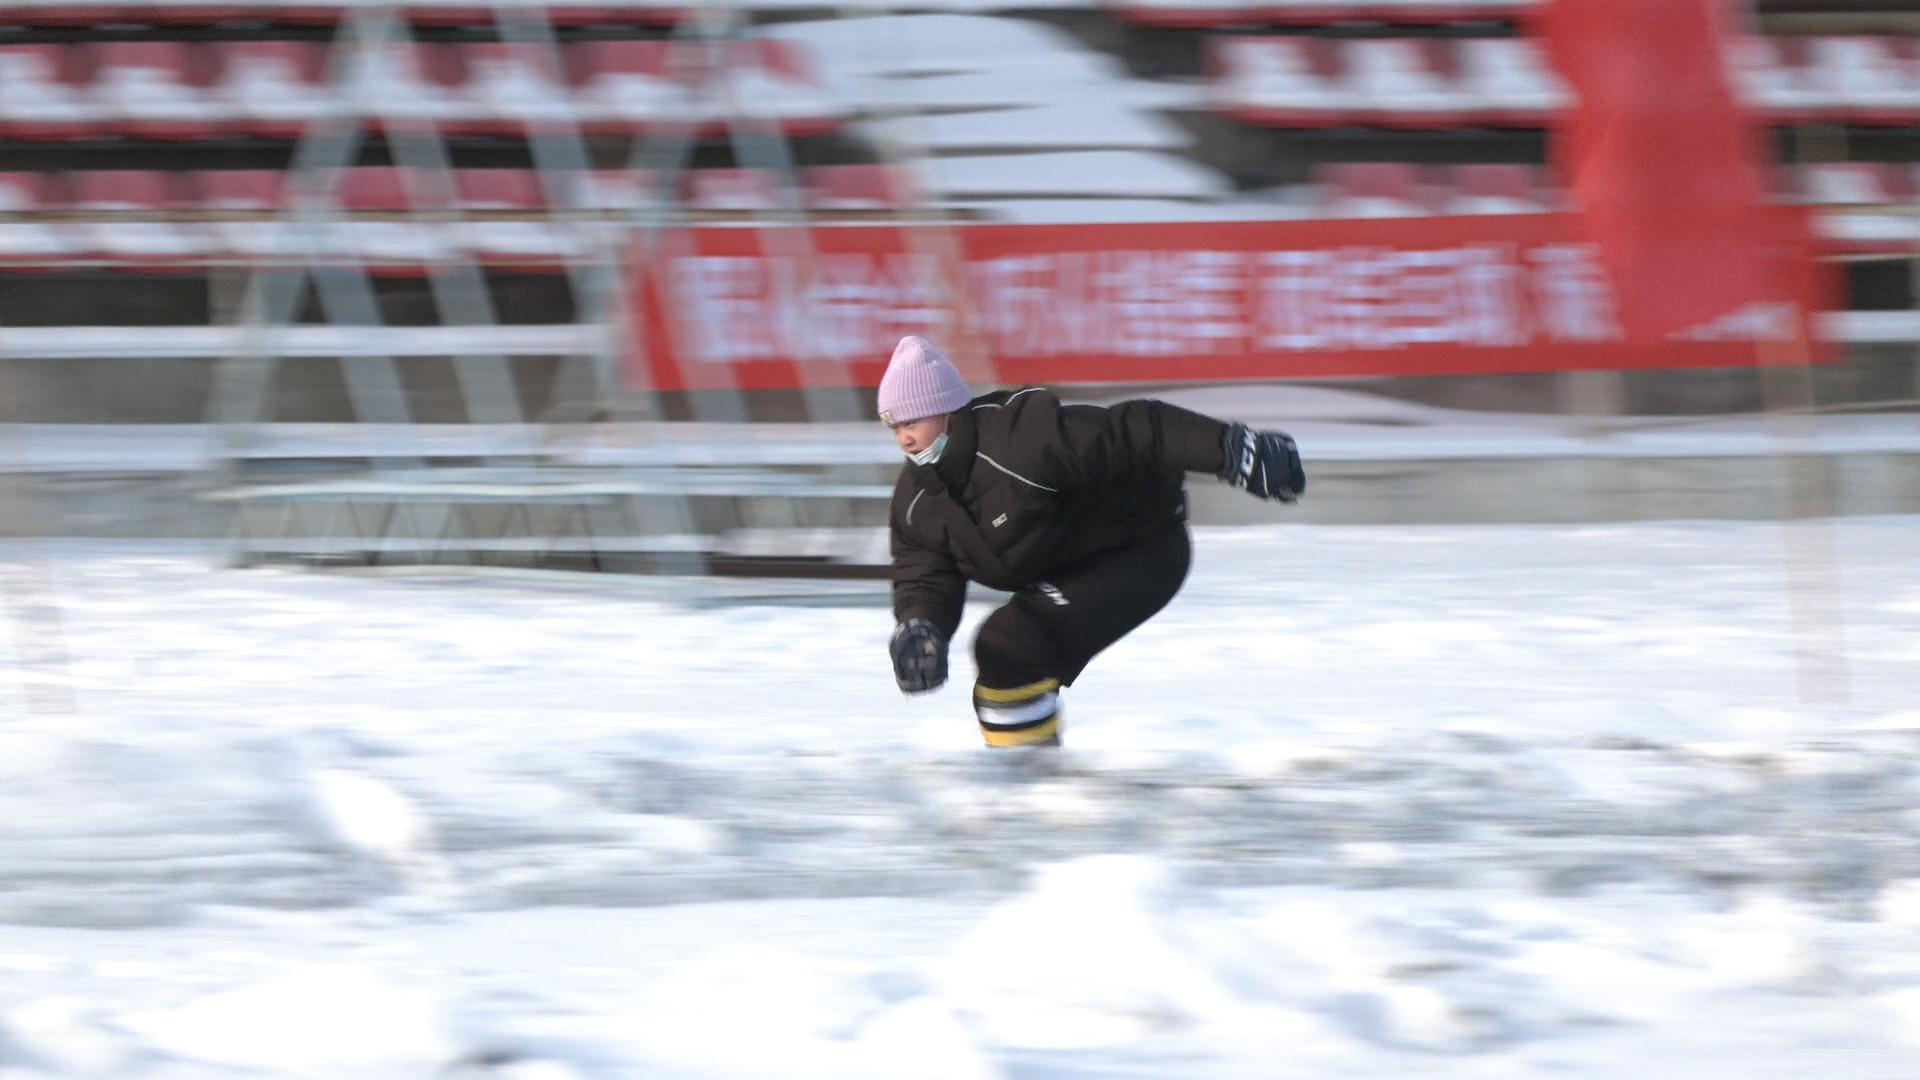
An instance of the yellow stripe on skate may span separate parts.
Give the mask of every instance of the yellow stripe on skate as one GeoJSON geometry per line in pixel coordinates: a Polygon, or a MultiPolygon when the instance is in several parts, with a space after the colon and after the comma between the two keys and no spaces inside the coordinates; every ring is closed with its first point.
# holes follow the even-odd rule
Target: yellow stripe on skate
{"type": "Polygon", "coordinates": [[[981,731],[986,744],[991,747],[1012,747],[1051,742],[1057,738],[1060,728],[1058,717],[1054,716],[1029,727],[1012,730],[993,730],[982,726],[981,731]]]}
{"type": "Polygon", "coordinates": [[[1011,689],[995,689],[976,684],[974,694],[978,699],[999,704],[1018,703],[1028,701],[1058,689],[1060,685],[1059,680],[1049,678],[1024,686],[1011,689]]]}

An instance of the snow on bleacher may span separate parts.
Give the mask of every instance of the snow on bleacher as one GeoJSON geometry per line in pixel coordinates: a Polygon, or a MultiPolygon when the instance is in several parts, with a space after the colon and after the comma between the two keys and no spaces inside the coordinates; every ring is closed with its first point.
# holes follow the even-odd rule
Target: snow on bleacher
{"type": "Polygon", "coordinates": [[[773,39],[806,43],[820,63],[826,85],[876,119],[861,130],[884,143],[929,153],[922,184],[937,201],[991,213],[995,201],[1026,202],[1064,197],[1115,200],[1218,200],[1232,189],[1226,177],[1177,153],[1191,145],[1191,136],[1164,116],[1160,110],[1199,105],[1195,88],[1134,78],[1112,57],[1090,49],[1062,30],[1027,20],[962,14],[918,14],[777,24],[765,30],[773,39]]]}
{"type": "Polygon", "coordinates": [[[1185,150],[1193,141],[1191,134],[1165,117],[1149,111],[1118,108],[1094,101],[1027,107],[939,114],[877,121],[869,129],[884,138],[912,140],[935,152],[1017,150],[1030,152],[1073,149],[1185,150]]]}

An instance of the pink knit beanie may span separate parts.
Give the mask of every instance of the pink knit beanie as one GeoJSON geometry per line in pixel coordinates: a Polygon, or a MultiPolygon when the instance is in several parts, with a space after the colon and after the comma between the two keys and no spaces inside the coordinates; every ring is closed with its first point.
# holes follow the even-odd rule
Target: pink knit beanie
{"type": "Polygon", "coordinates": [[[888,423],[906,423],[952,412],[968,404],[973,396],[959,373],[941,352],[924,339],[912,335],[901,338],[893,353],[878,389],[878,408],[881,418],[888,423]]]}

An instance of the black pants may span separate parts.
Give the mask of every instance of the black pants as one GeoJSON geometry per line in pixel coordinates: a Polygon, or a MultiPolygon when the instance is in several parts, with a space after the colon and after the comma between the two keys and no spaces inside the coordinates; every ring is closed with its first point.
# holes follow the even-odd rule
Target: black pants
{"type": "Polygon", "coordinates": [[[1183,524],[1148,542],[1103,554],[1063,570],[1037,586],[1022,589],[984,621],[974,643],[980,686],[1010,690],[1051,678],[1070,686],[1092,658],[1161,610],[1176,594],[1189,570],[1192,550],[1183,524]]]}

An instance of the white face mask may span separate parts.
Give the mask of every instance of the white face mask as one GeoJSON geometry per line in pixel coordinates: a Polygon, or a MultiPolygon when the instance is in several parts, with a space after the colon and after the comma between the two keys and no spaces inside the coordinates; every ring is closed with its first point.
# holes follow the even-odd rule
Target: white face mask
{"type": "Polygon", "coordinates": [[[918,453],[907,455],[914,464],[925,466],[937,463],[948,441],[948,435],[944,430],[928,448],[918,453]]]}

